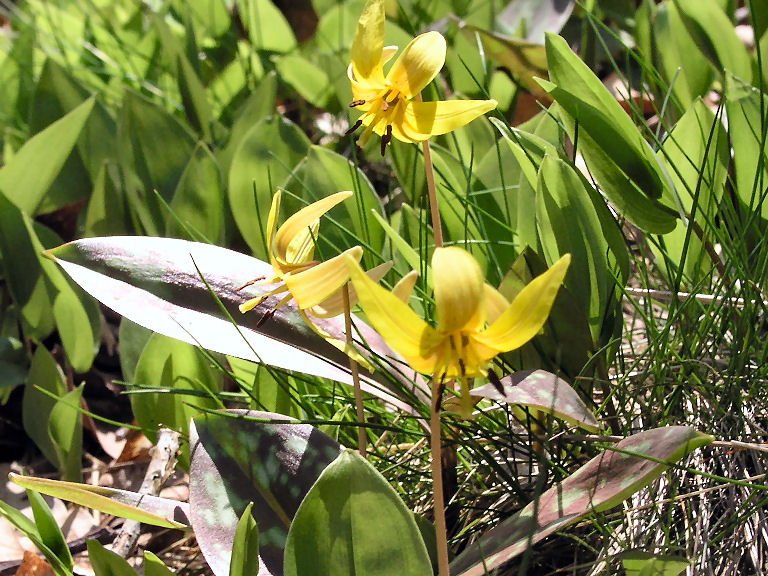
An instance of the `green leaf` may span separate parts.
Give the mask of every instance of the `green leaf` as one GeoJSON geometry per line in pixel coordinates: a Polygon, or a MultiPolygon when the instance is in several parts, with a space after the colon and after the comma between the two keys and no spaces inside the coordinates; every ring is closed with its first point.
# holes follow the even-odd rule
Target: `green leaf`
{"type": "Polygon", "coordinates": [[[34,522],[33,522],[16,509],[1,500],[0,501],[0,516],[6,520],[29,539],[43,555],[53,569],[56,576],[71,576],[72,572],[71,568],[64,564],[55,553],[46,546],[40,535],[34,522]]]}
{"type": "Polygon", "coordinates": [[[85,124],[93,110],[95,99],[90,98],[67,114],[27,141],[21,149],[0,170],[0,191],[18,208],[29,214],[34,214],[49,188],[58,175],[76,144],[85,124]]]}
{"type": "Polygon", "coordinates": [[[199,143],[195,148],[181,177],[169,206],[173,214],[166,222],[165,236],[186,236],[187,229],[194,239],[216,242],[222,240],[224,229],[224,198],[222,177],[213,154],[203,143],[199,143]]]}
{"type": "Polygon", "coordinates": [[[143,523],[166,528],[188,528],[189,507],[186,503],[133,492],[79,483],[24,476],[11,473],[8,478],[19,486],[115,516],[138,521],[143,523]]]}
{"type": "Polygon", "coordinates": [[[82,415],[80,409],[80,401],[84,385],[83,384],[64,395],[51,410],[48,425],[49,433],[58,459],[60,474],[63,480],[68,481],[82,480],[81,464],[82,454],[82,415]]]}
{"type": "Polygon", "coordinates": [[[146,549],[143,554],[144,560],[144,576],[174,576],[174,572],[167,568],[160,558],[146,549]]]}
{"type": "Polygon", "coordinates": [[[292,53],[275,59],[276,68],[281,78],[309,103],[319,108],[325,108],[332,93],[332,87],[327,73],[316,63],[297,53],[292,53]]]}
{"type": "Polygon", "coordinates": [[[42,497],[38,492],[31,490],[27,490],[26,493],[30,503],[36,527],[42,541],[52,553],[54,553],[64,566],[71,570],[73,566],[73,560],[65,538],[50,509],[42,497]]]}
{"type": "MultiPolygon", "coordinates": [[[[340,382],[351,383],[348,357],[315,333],[298,314],[294,303],[290,302],[276,309],[265,323],[259,311],[241,314],[237,306],[267,290],[263,286],[255,285],[238,289],[255,278],[271,276],[274,271],[268,263],[220,247],[174,239],[143,237],[114,237],[78,240],[47,252],[87,292],[118,313],[143,326],[170,337],[217,352],[290,370],[298,367],[302,373],[329,378],[340,382]],[[227,312],[221,310],[212,293],[221,300],[227,312]]],[[[408,413],[414,413],[410,404],[399,400],[386,389],[400,390],[379,373],[371,375],[364,371],[360,374],[364,390],[408,413]]],[[[356,321],[356,328],[373,351],[382,357],[389,357],[395,354],[372,329],[360,321],[356,321]]],[[[318,326],[338,339],[344,339],[343,322],[338,318],[314,320],[318,326]]],[[[279,298],[269,298],[260,310],[272,310],[279,298]]],[[[409,391],[414,384],[402,376],[394,375],[408,385],[409,391]]]]}
{"type": "Polygon", "coordinates": [[[691,36],[704,54],[712,63],[720,73],[727,70],[745,82],[751,82],[752,76],[752,63],[748,52],[736,33],[730,19],[719,5],[716,0],[673,0],[683,21],[691,36]]]}
{"type": "Polygon", "coordinates": [[[271,204],[272,196],[277,186],[285,180],[299,161],[304,158],[310,146],[309,140],[300,128],[281,116],[271,116],[261,120],[254,125],[243,138],[232,159],[229,175],[228,197],[235,221],[241,234],[256,257],[267,259],[265,239],[266,222],[271,204]]]}
{"type": "Polygon", "coordinates": [[[601,428],[595,417],[589,410],[574,389],[564,380],[544,370],[527,370],[516,372],[501,379],[501,391],[492,384],[487,384],[473,389],[469,392],[473,398],[484,398],[526,408],[533,414],[550,414],[572,425],[580,427],[593,433],[598,433],[601,428]]]}
{"type": "Polygon", "coordinates": [[[285,547],[285,576],[294,576],[311,573],[315,576],[340,576],[362,574],[366,576],[400,574],[432,574],[432,568],[427,551],[413,516],[392,487],[374,467],[353,451],[345,451],[325,469],[302,502],[291,525],[285,547]]]}
{"type": "Polygon", "coordinates": [[[239,521],[249,504],[253,502],[252,515],[259,528],[259,555],[269,574],[283,574],[283,546],[289,526],[302,500],[320,474],[338,455],[341,448],[336,442],[309,425],[293,423],[285,416],[271,413],[231,410],[226,412],[202,414],[194,418],[190,427],[190,439],[192,459],[190,469],[190,518],[199,545],[210,567],[217,576],[228,576],[230,568],[233,545],[239,521]]]}
{"type": "Polygon", "coordinates": [[[114,552],[105,548],[96,540],[87,540],[88,557],[91,565],[94,571],[95,576],[137,576],[137,574],[126,560],[114,552]]]}
{"type": "Polygon", "coordinates": [[[95,179],[92,192],[86,209],[84,226],[85,230],[84,236],[116,235],[125,234],[132,230],[132,226],[128,217],[128,210],[120,176],[118,164],[111,162],[104,162],[95,179]]]}
{"type": "Polygon", "coordinates": [[[250,576],[259,572],[258,537],[258,530],[256,522],[251,514],[251,510],[253,506],[253,501],[247,506],[238,522],[235,532],[232,550],[232,555],[229,572],[229,576],[250,576]]]}
{"type": "Polygon", "coordinates": [[[626,438],[605,452],[595,457],[562,482],[557,483],[523,509],[480,537],[451,563],[451,573],[460,576],[482,576],[523,552],[530,546],[570,524],[595,512],[607,510],[617,505],[661,475],[672,464],[699,447],[712,442],[714,438],[682,425],[649,430],[626,438]]]}
{"type": "Polygon", "coordinates": [[[283,15],[270,0],[236,0],[236,6],[247,31],[253,49],[283,53],[290,52],[296,45],[296,40],[293,31],[283,15]]]}
{"type": "Polygon", "coordinates": [[[650,553],[639,551],[627,551],[619,554],[626,576],[679,576],[691,563],[684,559],[666,555],[655,555],[650,553]]]}
{"type": "Polygon", "coordinates": [[[593,73],[571,50],[564,39],[550,34],[547,38],[547,53],[551,82],[539,81],[567,114],[564,119],[571,138],[575,139],[575,127],[578,123],[578,146],[590,170],[608,198],[622,214],[646,231],[664,233],[674,228],[676,214],[657,202],[669,185],[650,146],[646,143],[630,118],[593,73]]]}
{"type": "Polygon", "coordinates": [[[58,468],[62,467],[52,440],[49,434],[48,425],[51,413],[57,401],[53,398],[37,389],[38,387],[57,397],[63,397],[67,391],[63,372],[53,357],[44,346],[38,346],[32,359],[30,370],[27,376],[22,407],[22,411],[24,429],[27,434],[35,443],[47,459],[58,468]]]}
{"type": "MultiPolygon", "coordinates": [[[[134,383],[143,387],[144,391],[130,395],[132,410],[137,423],[152,442],[156,441],[158,427],[163,426],[182,433],[186,431],[190,419],[202,409],[216,409],[221,407],[220,401],[211,396],[220,390],[220,374],[213,369],[205,356],[195,346],[155,333],[146,344],[138,361],[134,377],[134,383]],[[157,393],[148,389],[158,389],[157,393]]],[[[188,447],[183,444],[179,456],[179,464],[186,469],[189,463],[188,447]]]]}
{"type": "Polygon", "coordinates": [[[172,116],[156,104],[134,92],[126,91],[118,125],[118,136],[126,189],[138,189],[128,196],[129,204],[147,233],[158,236],[163,229],[167,214],[153,194],[156,190],[166,202],[170,202],[196,145],[195,139],[189,131],[172,116]]]}

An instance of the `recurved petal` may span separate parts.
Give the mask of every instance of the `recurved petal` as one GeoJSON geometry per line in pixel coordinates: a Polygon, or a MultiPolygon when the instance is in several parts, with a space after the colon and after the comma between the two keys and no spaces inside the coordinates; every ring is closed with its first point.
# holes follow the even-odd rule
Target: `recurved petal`
{"type": "Polygon", "coordinates": [[[446,41],[439,32],[431,31],[418,36],[409,43],[392,66],[386,77],[387,81],[407,99],[411,99],[420,93],[422,89],[434,79],[444,65],[446,52],[446,41]]]}
{"type": "Polygon", "coordinates": [[[345,255],[357,262],[361,259],[363,251],[361,247],[355,246],[342,254],[297,273],[284,275],[283,280],[300,309],[306,309],[317,305],[326,300],[349,280],[348,270],[345,261],[345,255]]]}
{"type": "Polygon", "coordinates": [[[270,258],[270,262],[275,270],[279,270],[279,263],[273,255],[272,247],[274,243],[274,239],[276,234],[277,223],[277,219],[279,212],[281,196],[281,191],[278,189],[273,196],[267,222],[266,238],[267,242],[267,248],[270,258]]]}
{"type": "Polygon", "coordinates": [[[383,0],[368,0],[358,20],[351,48],[352,71],[357,79],[369,78],[375,76],[383,76],[381,69],[382,53],[384,46],[385,12],[383,0]]]}
{"type": "MultiPolygon", "coordinates": [[[[297,246],[304,243],[314,224],[319,218],[334,206],[352,195],[351,191],[346,191],[333,194],[307,206],[290,216],[278,230],[275,235],[271,252],[275,259],[282,265],[293,265],[299,263],[291,260],[291,257],[295,257],[300,254],[306,255],[306,250],[302,253],[297,246]]],[[[314,245],[314,240],[310,237],[310,242],[314,245]]]]}
{"type": "Polygon", "coordinates": [[[500,352],[516,349],[523,345],[536,335],[543,326],[548,316],[558,291],[565,277],[570,261],[570,255],[566,254],[544,273],[538,276],[525,286],[502,315],[483,332],[475,336],[476,341],[500,352]]]}
{"type": "Polygon", "coordinates": [[[403,357],[414,370],[430,375],[437,369],[438,349],[443,340],[439,333],[422,320],[410,307],[394,295],[368,278],[356,262],[348,257],[347,264],[351,280],[357,293],[359,302],[372,325],[389,346],[403,357]]]}
{"type": "Polygon", "coordinates": [[[508,301],[499,291],[488,284],[485,284],[484,288],[486,313],[486,321],[491,324],[502,315],[509,305],[508,301]]]}
{"type": "Polygon", "coordinates": [[[495,108],[498,103],[494,100],[450,100],[448,101],[422,102],[410,101],[404,105],[401,122],[393,126],[393,133],[398,139],[408,142],[419,142],[434,136],[449,132],[467,124],[479,116],[495,108]]]}
{"type": "Polygon", "coordinates": [[[431,260],[434,291],[438,322],[438,330],[442,332],[452,332],[465,329],[470,330],[479,328],[485,321],[484,280],[482,272],[474,257],[463,249],[456,247],[436,248],[431,260]]]}
{"type": "Polygon", "coordinates": [[[407,303],[409,299],[419,275],[417,271],[413,270],[398,281],[396,285],[393,287],[392,294],[405,303],[407,303]]]}

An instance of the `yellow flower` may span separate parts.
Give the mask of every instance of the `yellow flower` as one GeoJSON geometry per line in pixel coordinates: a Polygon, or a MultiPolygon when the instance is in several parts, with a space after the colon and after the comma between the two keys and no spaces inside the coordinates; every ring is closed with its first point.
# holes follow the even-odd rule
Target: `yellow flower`
{"type": "MultiPolygon", "coordinates": [[[[339,291],[349,280],[345,257],[357,263],[364,253],[360,246],[356,246],[329,260],[320,262],[313,259],[319,224],[319,218],[333,207],[351,196],[353,192],[339,192],[306,206],[288,218],[283,225],[277,228],[277,219],[280,207],[281,195],[279,189],[274,195],[267,223],[267,247],[274,274],[272,278],[259,281],[260,284],[279,284],[275,288],[240,305],[241,313],[251,310],[268,297],[287,292],[289,293],[278,303],[277,308],[293,298],[300,310],[308,310],[313,315],[319,317],[331,317],[343,313],[343,300],[339,291]]],[[[368,272],[376,279],[380,279],[392,264],[385,264],[368,272]]]]}
{"type": "Polygon", "coordinates": [[[363,114],[349,132],[363,125],[365,129],[359,139],[359,145],[364,146],[373,132],[382,136],[382,154],[387,143],[393,137],[405,142],[421,142],[433,136],[449,132],[468,123],[477,117],[495,108],[498,103],[494,100],[464,100],[421,102],[418,94],[437,76],[445,61],[446,43],[441,34],[434,31],[419,35],[410,42],[385,75],[382,67],[395,55],[398,47],[384,47],[384,31],[385,17],[383,0],[369,0],[364,8],[357,25],[351,49],[351,63],[348,69],[354,99],[350,106],[361,110],[363,114]]]}
{"type": "Polygon", "coordinates": [[[459,378],[464,386],[467,379],[485,375],[489,363],[497,354],[519,348],[536,335],[544,325],[570,263],[570,255],[565,255],[547,271],[530,282],[510,304],[497,290],[485,283],[479,265],[469,253],[458,247],[436,248],[432,260],[432,276],[437,316],[437,327],[432,327],[423,320],[402,300],[368,278],[352,258],[347,259],[350,276],[360,303],[369,321],[390,347],[401,355],[413,369],[421,373],[433,375],[439,381],[459,378]]]}

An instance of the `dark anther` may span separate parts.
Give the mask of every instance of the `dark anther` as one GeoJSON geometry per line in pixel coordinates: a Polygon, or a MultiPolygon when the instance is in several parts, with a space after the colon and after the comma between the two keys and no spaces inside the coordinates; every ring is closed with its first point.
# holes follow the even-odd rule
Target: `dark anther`
{"type": "Polygon", "coordinates": [[[353,101],[349,103],[349,107],[352,108],[365,104],[365,100],[363,99],[359,99],[357,100],[353,100],[353,101]]]}
{"type": "Polygon", "coordinates": [[[362,124],[362,120],[357,120],[355,124],[345,132],[345,135],[349,135],[356,131],[362,124]]]}
{"type": "Polygon", "coordinates": [[[261,327],[267,321],[273,317],[275,313],[275,309],[271,309],[269,310],[263,314],[256,324],[257,328],[261,327]]]}
{"type": "Polygon", "coordinates": [[[239,291],[260,281],[265,279],[265,276],[260,276],[249,281],[244,284],[236,289],[236,291],[239,291]]]}
{"type": "Polygon", "coordinates": [[[383,156],[385,155],[385,151],[387,144],[391,141],[392,137],[392,126],[387,124],[386,134],[382,136],[381,141],[381,155],[383,156]]]}
{"type": "Polygon", "coordinates": [[[497,374],[492,370],[488,370],[488,379],[489,381],[499,393],[499,394],[504,395],[504,388],[497,374]]]}

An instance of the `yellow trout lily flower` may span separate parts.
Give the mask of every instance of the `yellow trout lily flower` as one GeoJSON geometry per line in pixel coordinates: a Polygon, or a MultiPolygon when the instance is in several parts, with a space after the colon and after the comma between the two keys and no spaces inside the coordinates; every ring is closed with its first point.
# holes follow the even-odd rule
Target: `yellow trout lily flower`
{"type": "Polygon", "coordinates": [[[359,139],[359,144],[364,147],[373,132],[382,136],[382,156],[386,145],[392,137],[405,142],[420,142],[458,128],[496,107],[496,100],[460,100],[429,102],[421,102],[419,94],[436,76],[444,65],[446,53],[445,39],[439,32],[433,31],[419,35],[410,42],[385,75],[383,67],[395,54],[397,47],[384,47],[384,34],[385,16],[383,0],[369,0],[364,8],[357,25],[351,49],[351,63],[348,70],[354,100],[349,106],[364,112],[350,132],[363,125],[365,129],[359,139]]]}
{"type": "Polygon", "coordinates": [[[401,299],[368,278],[352,258],[347,259],[350,276],[360,303],[369,321],[390,347],[401,355],[413,369],[421,373],[432,375],[439,380],[461,379],[464,388],[468,379],[486,375],[489,362],[498,354],[521,347],[540,331],[547,318],[570,263],[570,255],[565,255],[547,271],[534,279],[510,303],[496,290],[485,283],[480,267],[469,253],[458,247],[436,248],[431,263],[438,326],[433,327],[423,320],[401,299]]]}
{"type": "MultiPolygon", "coordinates": [[[[277,229],[277,223],[282,193],[278,190],[273,197],[267,223],[267,247],[274,274],[272,278],[261,280],[259,284],[279,284],[275,288],[240,305],[241,313],[251,310],[268,297],[288,292],[284,299],[278,303],[278,307],[293,298],[300,310],[308,310],[313,315],[319,317],[331,317],[343,313],[343,300],[339,291],[349,280],[345,257],[357,263],[362,257],[363,251],[360,246],[356,246],[335,257],[323,262],[314,260],[314,250],[319,227],[319,218],[333,207],[351,196],[353,192],[340,192],[326,197],[303,208],[291,216],[277,229]]],[[[384,275],[391,264],[385,264],[368,272],[377,280],[384,275]]]]}

